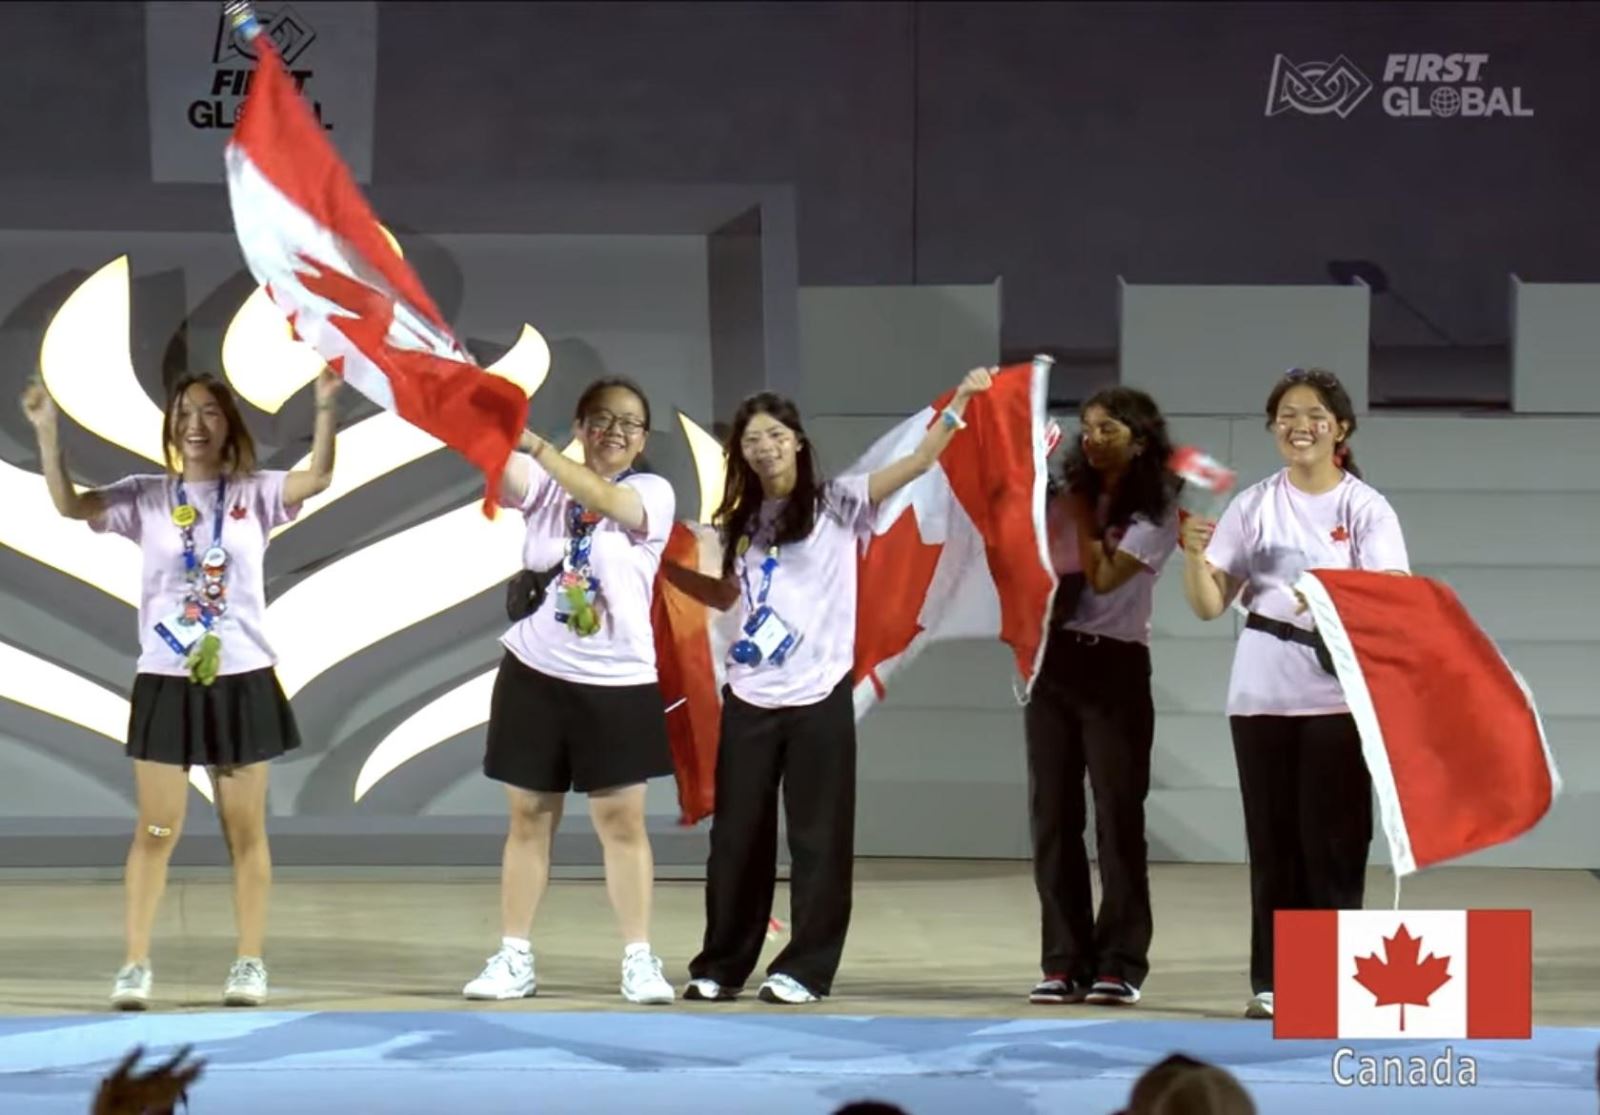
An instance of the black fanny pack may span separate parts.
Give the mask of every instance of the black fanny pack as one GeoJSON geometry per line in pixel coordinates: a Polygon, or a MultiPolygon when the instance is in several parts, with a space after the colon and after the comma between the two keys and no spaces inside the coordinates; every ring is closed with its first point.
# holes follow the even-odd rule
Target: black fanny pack
{"type": "Polygon", "coordinates": [[[1249,613],[1245,627],[1268,634],[1282,641],[1295,643],[1313,648],[1322,669],[1331,675],[1337,676],[1331,655],[1324,640],[1318,631],[1305,629],[1293,624],[1273,619],[1254,613],[1249,613]]]}
{"type": "Polygon", "coordinates": [[[542,604],[546,596],[548,585],[560,571],[560,564],[543,571],[523,569],[508,582],[506,592],[506,610],[509,620],[516,622],[534,613],[542,604]]]}

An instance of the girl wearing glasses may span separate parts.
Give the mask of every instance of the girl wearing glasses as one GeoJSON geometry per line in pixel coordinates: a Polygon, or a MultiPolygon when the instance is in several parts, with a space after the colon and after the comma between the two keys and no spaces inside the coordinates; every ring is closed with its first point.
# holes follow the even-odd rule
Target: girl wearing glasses
{"type": "Polygon", "coordinates": [[[1274,1011],[1274,912],[1280,909],[1361,909],[1372,824],[1370,782],[1357,729],[1326,652],[1293,585],[1307,569],[1359,569],[1407,574],[1410,566],[1400,524],[1387,499],[1361,479],[1348,444],[1357,422],[1350,398],[1336,377],[1327,372],[1293,370],[1274,387],[1266,403],[1266,420],[1286,467],[1237,495],[1217,522],[1191,517],[1184,526],[1184,587],[1190,606],[1202,621],[1218,618],[1239,598],[1249,617],[1236,645],[1227,703],[1245,818],[1251,882],[1252,928],[1248,1018],[1272,1018],[1274,1011]]]}
{"type": "Polygon", "coordinates": [[[653,584],[675,516],[675,492],[664,478],[634,470],[650,429],[650,406],[641,388],[627,379],[606,378],[589,385],[578,402],[573,428],[584,453],[580,464],[534,433],[524,434],[521,453],[511,455],[502,481],[501,502],[525,517],[524,567],[535,571],[559,567],[538,609],[516,622],[501,640],[506,649],[493,689],[484,767],[487,776],[506,785],[511,820],[502,860],[501,947],[463,991],[466,999],[512,999],[534,995],[537,984],[529,936],[535,913],[548,884],[551,846],[569,789],[588,795],[591,820],[603,847],[607,890],[622,932],[621,994],[631,1003],[668,1004],[675,996],[648,941],[654,864],[645,824],[646,782],[672,771],[664,710],[659,691],[651,616],[653,584]]]}
{"type": "Polygon", "coordinates": [[[793,402],[772,393],[755,394],[738,408],[726,443],[727,473],[723,498],[715,516],[724,551],[720,581],[668,563],[663,573],[673,584],[719,610],[739,607],[739,638],[730,651],[715,780],[715,807],[707,872],[707,923],[702,950],[692,963],[685,999],[718,1001],[735,999],[759,960],[774,900],[780,782],[792,860],[790,944],[773,960],[758,995],[763,1001],[785,1004],[813,1003],[830,993],[851,915],[857,735],[851,684],[857,614],[856,581],[859,544],[871,534],[875,506],[931,468],[960,425],[968,400],[991,385],[991,370],[979,368],[965,376],[946,411],[911,454],[873,473],[825,481],[793,402]]]}
{"type": "Polygon", "coordinates": [[[1081,409],[1081,438],[1064,465],[1065,485],[1051,496],[1047,521],[1054,565],[1062,577],[1047,648],[1025,718],[1035,879],[1042,907],[1042,978],[1029,995],[1032,1002],[1130,1005],[1139,1001],[1153,929],[1148,880],[1145,812],[1155,725],[1149,644],[1155,583],[1178,544],[1177,481],[1166,466],[1172,450],[1164,418],[1153,399],[1141,391],[1118,386],[1095,394],[1081,409]],[[1095,915],[1084,836],[1086,774],[1094,798],[1103,893],[1099,915],[1095,915]]]}

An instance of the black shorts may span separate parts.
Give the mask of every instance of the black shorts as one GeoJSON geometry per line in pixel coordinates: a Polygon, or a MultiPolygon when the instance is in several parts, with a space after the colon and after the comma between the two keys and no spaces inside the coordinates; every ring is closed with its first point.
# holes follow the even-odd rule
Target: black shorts
{"type": "Polygon", "coordinates": [[[529,668],[508,651],[500,664],[493,691],[483,772],[491,779],[534,792],[563,793],[571,789],[585,793],[638,784],[674,771],[663,703],[657,684],[610,686],[577,683],[558,679],[529,668]]]}
{"type": "Polygon", "coordinates": [[[198,766],[232,768],[270,760],[299,747],[301,740],[291,708],[273,669],[267,668],[218,677],[207,687],[185,677],[138,673],[132,690],[127,752],[131,758],[186,767],[198,766]]]}

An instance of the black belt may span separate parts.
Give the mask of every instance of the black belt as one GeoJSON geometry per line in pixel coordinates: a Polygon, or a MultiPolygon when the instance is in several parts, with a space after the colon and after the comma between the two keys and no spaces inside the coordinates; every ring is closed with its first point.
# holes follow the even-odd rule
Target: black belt
{"type": "Polygon", "coordinates": [[[1317,659],[1323,670],[1332,675],[1336,675],[1331,655],[1324,640],[1318,631],[1305,629],[1287,622],[1271,619],[1256,613],[1249,613],[1246,624],[1247,628],[1268,634],[1282,641],[1295,643],[1310,647],[1316,652],[1317,659]]]}

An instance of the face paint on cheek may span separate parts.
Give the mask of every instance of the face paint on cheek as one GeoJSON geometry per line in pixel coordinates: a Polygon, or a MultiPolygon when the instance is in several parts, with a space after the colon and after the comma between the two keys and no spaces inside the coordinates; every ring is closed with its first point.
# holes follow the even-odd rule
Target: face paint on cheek
{"type": "Polygon", "coordinates": [[[1331,423],[1325,420],[1320,420],[1314,423],[1314,429],[1318,435],[1328,435],[1332,429],[1331,423]]]}

